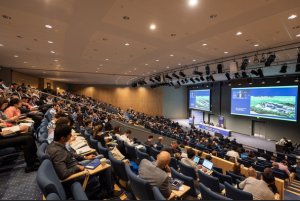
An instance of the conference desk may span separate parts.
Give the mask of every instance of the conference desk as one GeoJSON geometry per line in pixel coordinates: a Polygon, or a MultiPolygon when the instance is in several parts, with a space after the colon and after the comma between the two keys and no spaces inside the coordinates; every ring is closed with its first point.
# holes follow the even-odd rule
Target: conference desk
{"type": "Polygon", "coordinates": [[[204,129],[209,131],[212,132],[218,133],[224,135],[222,136],[226,136],[231,137],[231,132],[233,131],[226,129],[224,129],[220,127],[211,126],[207,124],[200,123],[199,126],[200,129],[204,129]]]}

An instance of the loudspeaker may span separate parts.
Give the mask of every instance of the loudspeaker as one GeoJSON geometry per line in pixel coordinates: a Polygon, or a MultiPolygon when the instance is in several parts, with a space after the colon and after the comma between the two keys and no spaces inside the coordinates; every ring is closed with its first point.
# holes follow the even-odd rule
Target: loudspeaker
{"type": "Polygon", "coordinates": [[[238,62],[231,62],[230,65],[230,74],[233,74],[238,72],[238,62]]]}

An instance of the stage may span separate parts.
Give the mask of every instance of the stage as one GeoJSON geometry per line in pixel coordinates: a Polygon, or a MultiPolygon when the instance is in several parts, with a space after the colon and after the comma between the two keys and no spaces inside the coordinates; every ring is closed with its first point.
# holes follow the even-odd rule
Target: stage
{"type": "MultiPolygon", "coordinates": [[[[237,142],[242,144],[245,145],[246,149],[248,148],[251,149],[259,148],[275,152],[276,150],[276,142],[274,141],[269,141],[265,139],[258,137],[252,136],[236,133],[233,130],[231,133],[231,137],[228,138],[232,141],[235,137],[237,141],[237,142]]],[[[170,119],[173,121],[177,122],[185,128],[185,131],[186,130],[190,130],[189,119],[170,119]],[[186,129],[187,126],[188,129],[186,129]]],[[[199,125],[194,124],[197,129],[199,129],[199,125]]]]}

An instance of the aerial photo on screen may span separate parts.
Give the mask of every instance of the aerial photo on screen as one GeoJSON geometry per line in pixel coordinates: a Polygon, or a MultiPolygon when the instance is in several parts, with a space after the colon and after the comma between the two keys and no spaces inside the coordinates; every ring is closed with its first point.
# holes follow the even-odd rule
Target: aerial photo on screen
{"type": "Polygon", "coordinates": [[[210,97],[208,96],[196,96],[196,107],[204,110],[209,110],[210,106],[209,108],[210,100],[209,102],[210,97]]]}
{"type": "Polygon", "coordinates": [[[295,111],[296,97],[294,96],[251,96],[251,100],[250,104],[251,104],[250,110],[250,114],[256,114],[272,116],[278,117],[291,118],[295,118],[295,111]]]}

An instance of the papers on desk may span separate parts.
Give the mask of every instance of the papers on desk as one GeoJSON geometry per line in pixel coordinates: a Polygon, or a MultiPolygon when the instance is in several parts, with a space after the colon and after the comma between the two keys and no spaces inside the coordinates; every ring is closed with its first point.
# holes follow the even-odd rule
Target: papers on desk
{"type": "MultiPolygon", "coordinates": [[[[19,126],[12,126],[14,127],[2,128],[2,131],[6,131],[7,130],[8,131],[12,131],[10,133],[16,132],[21,130],[20,129],[19,126]]],[[[7,134],[9,134],[8,132],[7,134]]]]}
{"type": "Polygon", "coordinates": [[[86,146],[83,147],[77,150],[76,151],[77,154],[82,154],[88,152],[92,151],[91,150],[90,147],[86,145],[86,146]]]}
{"type": "Polygon", "coordinates": [[[20,123],[20,126],[25,125],[29,127],[31,127],[33,123],[20,123]]]}
{"type": "Polygon", "coordinates": [[[145,146],[141,145],[137,145],[136,148],[139,149],[143,148],[145,146]]]}
{"type": "Polygon", "coordinates": [[[76,132],[73,128],[71,131],[71,134],[77,133],[76,132]]]}
{"type": "Polygon", "coordinates": [[[75,142],[71,145],[70,146],[75,150],[76,150],[82,147],[87,146],[87,145],[84,141],[80,140],[79,140],[75,142]]]}
{"type": "Polygon", "coordinates": [[[110,139],[111,141],[112,137],[113,136],[107,136],[109,137],[104,137],[105,140],[110,139]]]}

